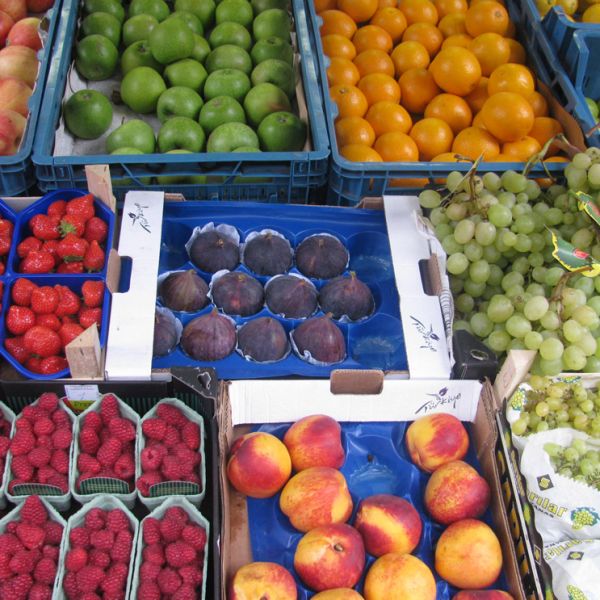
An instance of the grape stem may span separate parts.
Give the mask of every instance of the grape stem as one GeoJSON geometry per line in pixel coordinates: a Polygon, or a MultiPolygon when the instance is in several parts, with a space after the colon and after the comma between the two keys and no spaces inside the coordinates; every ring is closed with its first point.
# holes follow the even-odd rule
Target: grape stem
{"type": "Polygon", "coordinates": [[[556,178],[550,173],[544,160],[551,145],[555,144],[567,154],[571,158],[581,150],[569,142],[569,141],[562,133],[554,136],[547,141],[539,152],[531,156],[526,163],[522,173],[524,176],[528,177],[532,168],[539,162],[548,176],[552,181],[556,181],[556,178]]]}
{"type": "MultiPolygon", "coordinates": [[[[447,195],[442,198],[441,206],[446,206],[452,203],[454,195],[459,192],[460,189],[463,182],[468,181],[469,185],[469,200],[465,200],[467,203],[476,200],[476,195],[474,183],[474,178],[477,172],[477,168],[483,159],[483,154],[480,155],[473,163],[471,167],[462,178],[454,191],[449,191],[447,195]]],[[[472,159],[458,155],[460,160],[470,161],[472,159]]]]}

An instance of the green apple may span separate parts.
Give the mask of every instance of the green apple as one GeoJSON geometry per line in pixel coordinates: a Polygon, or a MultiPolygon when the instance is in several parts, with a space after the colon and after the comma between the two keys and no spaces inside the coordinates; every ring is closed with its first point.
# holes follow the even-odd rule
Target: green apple
{"type": "Polygon", "coordinates": [[[121,23],[116,17],[109,13],[96,12],[90,14],[84,18],[81,24],[81,29],[84,37],[94,34],[102,35],[106,37],[118,48],[121,36],[121,23]]]}
{"type": "Polygon", "coordinates": [[[255,65],[256,65],[268,59],[277,59],[282,60],[293,67],[294,52],[290,43],[277,36],[271,36],[256,42],[251,51],[251,57],[255,65]]]}
{"type": "Polygon", "coordinates": [[[228,96],[218,96],[206,102],[200,111],[199,120],[200,124],[208,135],[221,124],[233,122],[246,123],[246,119],[244,110],[239,102],[233,98],[228,96]]]}
{"type": "Polygon", "coordinates": [[[253,36],[256,41],[274,36],[280,37],[286,41],[290,39],[291,24],[289,14],[284,10],[276,8],[272,8],[261,12],[254,20],[253,25],[253,36]]]}
{"type": "Polygon", "coordinates": [[[184,59],[168,65],[165,69],[164,74],[165,78],[170,86],[181,86],[190,88],[199,93],[202,93],[208,74],[206,70],[202,64],[192,59],[184,59]]]}
{"type": "MultiPolygon", "coordinates": [[[[203,175],[190,176],[178,175],[167,176],[169,175],[157,176],[157,181],[159,185],[166,186],[181,184],[207,184],[207,177],[203,175]]],[[[190,151],[183,149],[175,149],[167,152],[167,154],[190,154],[190,151]]],[[[196,168],[195,165],[189,164],[189,170],[196,168]]]]}
{"type": "Polygon", "coordinates": [[[272,152],[280,152],[301,151],[304,147],[306,140],[307,131],[305,122],[295,115],[289,112],[282,111],[271,113],[262,120],[258,128],[258,136],[260,140],[260,145],[263,151],[272,152]]]}
{"type": "Polygon", "coordinates": [[[121,24],[125,19],[125,11],[120,1],[118,0],[84,0],[84,13],[89,14],[99,12],[109,13],[118,19],[121,24]]]}
{"type": "Polygon", "coordinates": [[[203,63],[209,54],[211,50],[210,46],[208,42],[204,37],[194,34],[194,47],[192,51],[191,58],[199,62],[203,63]]]}
{"type": "Polygon", "coordinates": [[[98,34],[92,34],[82,39],[76,46],[76,53],[75,66],[80,75],[89,80],[96,81],[110,78],[114,73],[117,67],[119,55],[116,47],[108,38],[98,34]]]}
{"type": "Polygon", "coordinates": [[[151,15],[141,14],[129,18],[123,25],[122,38],[123,36],[123,44],[127,47],[137,41],[148,40],[151,32],[158,24],[158,20],[151,15]]]}
{"type": "Polygon", "coordinates": [[[166,89],[166,85],[163,79],[159,73],[150,67],[141,66],[133,69],[127,73],[121,82],[120,95],[124,103],[135,112],[145,114],[155,112],[158,100],[160,96],[166,89]]]}
{"type": "Polygon", "coordinates": [[[164,0],[133,0],[129,6],[128,16],[131,17],[142,14],[153,16],[157,21],[161,22],[168,18],[170,11],[169,7],[164,0]]]}
{"type": "Polygon", "coordinates": [[[198,122],[187,117],[179,116],[175,116],[163,123],[158,134],[158,147],[160,152],[167,152],[174,149],[185,149],[191,152],[201,152],[204,148],[206,137],[202,128],[198,122]]]}
{"type": "Polygon", "coordinates": [[[226,22],[235,22],[239,23],[248,29],[253,21],[254,16],[252,6],[247,0],[222,0],[216,9],[215,18],[216,23],[218,24],[226,22]]]}
{"type": "Polygon", "coordinates": [[[226,22],[218,25],[211,32],[208,40],[210,45],[213,49],[226,44],[236,45],[241,47],[247,51],[249,51],[252,45],[252,39],[250,34],[244,26],[238,23],[230,22],[226,22]]]}
{"type": "Polygon", "coordinates": [[[282,111],[291,111],[291,105],[288,96],[278,87],[270,83],[260,83],[252,88],[247,94],[244,100],[244,109],[249,121],[253,126],[257,127],[266,116],[272,113],[282,111]]]}
{"type": "Polygon", "coordinates": [[[586,97],[585,96],[586,105],[587,104],[589,109],[592,114],[594,121],[598,121],[599,115],[599,109],[598,105],[592,98],[586,97]]]}
{"type": "Polygon", "coordinates": [[[204,99],[209,100],[218,96],[230,96],[241,102],[250,90],[251,86],[250,80],[246,74],[241,71],[233,69],[223,69],[212,72],[207,78],[204,87],[204,99]]]}
{"type": "Polygon", "coordinates": [[[207,29],[212,23],[214,19],[215,9],[215,4],[213,0],[175,0],[175,11],[182,11],[191,12],[200,18],[205,29],[207,29]]]}
{"type": "Polygon", "coordinates": [[[232,122],[223,124],[215,128],[208,138],[207,147],[208,152],[228,153],[239,147],[248,146],[259,148],[259,141],[256,133],[246,124],[232,122]]]}
{"type": "Polygon", "coordinates": [[[222,69],[236,69],[242,71],[249,76],[252,70],[252,60],[246,50],[238,46],[227,44],[216,48],[210,53],[206,59],[205,65],[208,73],[222,69]]]}
{"type": "Polygon", "coordinates": [[[162,123],[175,116],[184,116],[196,120],[198,119],[200,111],[203,105],[203,101],[199,94],[190,88],[181,86],[176,86],[168,89],[160,96],[157,106],[157,116],[162,123]]]}
{"type": "Polygon", "coordinates": [[[252,84],[255,86],[261,83],[272,83],[284,91],[288,97],[292,97],[295,92],[295,76],[292,67],[287,63],[278,59],[268,59],[258,64],[252,72],[251,77],[252,84]]]}
{"type": "Polygon", "coordinates": [[[276,8],[286,10],[288,5],[288,0],[251,0],[251,4],[254,10],[255,16],[262,12],[269,9],[276,8]]]}
{"type": "MultiPolygon", "coordinates": [[[[140,177],[137,182],[135,179],[128,177],[122,178],[112,177],[113,185],[125,187],[133,187],[139,184],[146,186],[151,184],[152,177],[140,177]]],[[[121,147],[111,152],[111,155],[119,155],[123,156],[132,155],[143,155],[144,153],[137,148],[127,147],[121,147]]]]}
{"type": "Polygon", "coordinates": [[[154,132],[151,126],[141,119],[132,119],[115,129],[108,137],[106,141],[106,149],[108,153],[112,153],[119,148],[127,147],[128,148],[134,148],[145,154],[149,154],[154,152],[156,142],[154,132]]]}
{"type": "Polygon", "coordinates": [[[95,139],[99,137],[108,130],[111,124],[113,115],[113,110],[112,105],[106,96],[100,92],[90,89],[85,89],[77,92],[70,97],[64,104],[63,113],[67,129],[75,136],[84,139],[95,139]]]}
{"type": "Polygon", "coordinates": [[[190,12],[182,11],[177,11],[172,13],[169,19],[174,19],[172,18],[180,19],[185,22],[192,31],[194,33],[202,36],[204,33],[204,28],[202,23],[200,19],[194,14],[190,12]]]}
{"type": "Polygon", "coordinates": [[[141,40],[133,43],[128,47],[126,48],[121,57],[121,70],[123,75],[125,75],[134,68],[139,67],[148,67],[153,69],[159,73],[163,71],[163,66],[154,59],[150,50],[149,43],[147,40],[141,40]]]}
{"type": "Polygon", "coordinates": [[[149,42],[151,51],[155,59],[160,63],[165,65],[186,58],[191,55],[194,45],[194,34],[187,24],[181,19],[167,19],[154,28],[150,34],[149,42]]]}

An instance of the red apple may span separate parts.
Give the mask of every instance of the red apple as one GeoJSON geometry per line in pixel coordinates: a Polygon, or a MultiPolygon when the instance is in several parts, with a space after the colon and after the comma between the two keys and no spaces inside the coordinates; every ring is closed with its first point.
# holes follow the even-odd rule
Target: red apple
{"type": "Polygon", "coordinates": [[[54,5],[54,0],[26,0],[27,10],[31,13],[41,13],[46,11],[54,5]]]}
{"type": "Polygon", "coordinates": [[[0,78],[14,77],[23,81],[32,87],[34,86],[37,76],[39,66],[35,51],[28,47],[17,45],[11,45],[0,50],[0,78]]]}
{"type": "Polygon", "coordinates": [[[36,51],[42,48],[42,42],[38,30],[41,21],[42,20],[36,17],[29,17],[19,21],[13,26],[8,35],[7,39],[7,43],[11,45],[17,45],[26,46],[36,51]]]}
{"type": "Polygon", "coordinates": [[[13,20],[15,22],[19,21],[27,16],[27,9],[26,0],[0,0],[0,10],[8,14],[13,20]]]}
{"type": "Polygon", "coordinates": [[[22,136],[26,126],[27,121],[22,115],[11,110],[0,110],[0,155],[6,156],[15,154],[21,141],[22,136]]]}
{"type": "Polygon", "coordinates": [[[27,84],[20,80],[12,77],[9,77],[4,79],[0,79],[0,109],[6,109],[13,110],[27,118],[29,112],[28,107],[28,102],[33,90],[27,84]]]}
{"type": "Polygon", "coordinates": [[[0,10],[0,46],[4,46],[9,32],[14,25],[14,21],[10,15],[0,10]]]}

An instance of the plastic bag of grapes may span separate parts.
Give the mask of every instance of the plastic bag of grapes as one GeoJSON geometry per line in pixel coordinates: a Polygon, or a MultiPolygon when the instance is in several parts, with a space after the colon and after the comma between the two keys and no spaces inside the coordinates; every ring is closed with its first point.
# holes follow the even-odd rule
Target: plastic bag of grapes
{"type": "Polygon", "coordinates": [[[526,481],[528,501],[534,507],[536,528],[545,544],[573,539],[600,539],[600,440],[596,440],[585,434],[568,428],[559,428],[534,435],[529,439],[521,456],[520,469],[526,481]]]}
{"type": "Polygon", "coordinates": [[[557,600],[594,600],[598,598],[598,588],[600,580],[600,540],[577,539],[546,545],[544,547],[544,558],[552,571],[552,585],[554,594],[557,600]]]}

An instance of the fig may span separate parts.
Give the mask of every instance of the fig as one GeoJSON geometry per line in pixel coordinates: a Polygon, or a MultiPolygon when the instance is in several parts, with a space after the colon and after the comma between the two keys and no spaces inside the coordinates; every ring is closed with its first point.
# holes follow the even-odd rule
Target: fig
{"type": "Polygon", "coordinates": [[[199,361],[213,361],[225,358],[233,351],[236,343],[236,334],[235,327],[230,319],[218,313],[216,308],[208,314],[195,318],[185,326],[181,339],[181,346],[188,355],[199,361]]]}
{"type": "Polygon", "coordinates": [[[160,294],[164,305],[173,310],[177,311],[192,312],[200,310],[208,304],[208,285],[194,270],[190,269],[189,270],[176,272],[169,275],[162,283],[160,287],[160,294]]]}
{"type": "Polygon", "coordinates": [[[336,238],[329,235],[320,234],[306,238],[298,247],[296,251],[296,264],[301,273],[309,277],[320,279],[327,279],[335,277],[342,274],[345,270],[348,263],[349,256],[347,251],[343,244],[336,238]]]}
{"type": "Polygon", "coordinates": [[[252,315],[260,311],[264,302],[264,293],[263,288],[259,281],[244,273],[240,272],[230,272],[219,278],[212,286],[212,296],[214,304],[221,309],[227,314],[239,316],[247,316],[252,315]]]}
{"type": "Polygon", "coordinates": [[[317,298],[318,294],[316,288],[308,281],[302,278],[289,275],[284,275],[271,280],[266,287],[265,295],[268,308],[275,314],[282,315],[286,318],[298,319],[308,317],[314,313],[317,307],[317,298]]]}
{"type": "Polygon", "coordinates": [[[234,270],[239,263],[239,248],[237,243],[230,237],[215,230],[204,232],[198,235],[192,244],[189,252],[191,261],[195,266],[204,271],[210,273],[214,273],[220,270],[234,270]]]}
{"type": "Polygon", "coordinates": [[[157,310],[155,313],[154,332],[153,347],[153,355],[158,357],[167,355],[177,344],[178,333],[176,327],[175,318],[171,315],[165,314],[157,310]]]}
{"type": "Polygon", "coordinates": [[[244,263],[250,270],[259,275],[274,275],[285,273],[292,266],[292,253],[289,241],[271,233],[269,232],[257,236],[247,243],[244,250],[244,263]]]}
{"type": "Polygon", "coordinates": [[[276,319],[269,317],[261,317],[248,322],[241,327],[238,332],[238,346],[244,356],[247,356],[258,362],[269,362],[281,360],[287,353],[289,349],[289,345],[285,330],[281,324],[276,319]]]}
{"type": "Polygon", "coordinates": [[[293,338],[301,358],[304,358],[304,353],[308,351],[314,360],[328,364],[340,362],[346,357],[346,346],[344,336],[342,332],[331,319],[329,315],[312,318],[305,321],[296,328],[293,332],[293,338]]]}
{"type": "Polygon", "coordinates": [[[372,313],[374,306],[374,300],[369,287],[357,278],[355,273],[351,272],[349,276],[342,276],[335,278],[327,283],[320,291],[319,296],[319,303],[324,313],[331,313],[334,319],[338,319],[346,315],[351,321],[356,321],[365,317],[372,313]]]}

